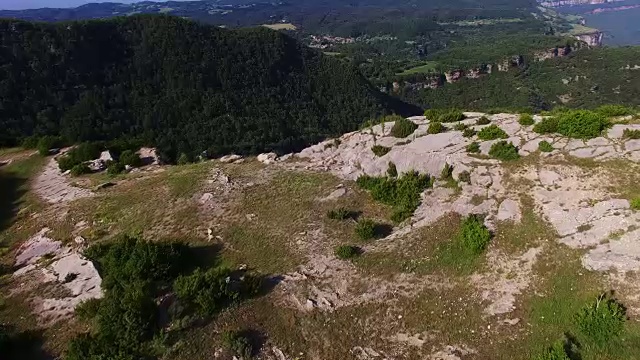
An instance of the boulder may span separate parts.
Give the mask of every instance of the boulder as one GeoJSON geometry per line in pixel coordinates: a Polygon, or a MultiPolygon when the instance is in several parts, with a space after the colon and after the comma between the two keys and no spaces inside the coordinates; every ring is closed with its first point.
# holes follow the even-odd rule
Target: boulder
{"type": "Polygon", "coordinates": [[[223,163],[232,163],[242,159],[242,156],[234,154],[229,154],[231,155],[226,155],[220,158],[219,161],[223,163]]]}
{"type": "Polygon", "coordinates": [[[276,161],[278,156],[277,155],[276,153],[271,152],[269,153],[264,153],[260,154],[257,156],[257,160],[264,164],[270,164],[276,161]]]}

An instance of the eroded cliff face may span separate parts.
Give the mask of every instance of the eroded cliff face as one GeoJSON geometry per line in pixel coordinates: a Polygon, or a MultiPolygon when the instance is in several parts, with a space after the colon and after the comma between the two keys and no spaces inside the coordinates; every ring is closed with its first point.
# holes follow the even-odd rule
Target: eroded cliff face
{"type": "Polygon", "coordinates": [[[553,0],[551,1],[539,1],[540,5],[547,7],[554,7],[552,8],[565,6],[586,5],[594,5],[610,3],[622,1],[625,0],[553,0]]]}
{"type": "Polygon", "coordinates": [[[575,36],[578,40],[582,41],[588,45],[592,47],[599,47],[603,45],[603,33],[599,31],[595,31],[595,32],[576,35],[575,36]]]}

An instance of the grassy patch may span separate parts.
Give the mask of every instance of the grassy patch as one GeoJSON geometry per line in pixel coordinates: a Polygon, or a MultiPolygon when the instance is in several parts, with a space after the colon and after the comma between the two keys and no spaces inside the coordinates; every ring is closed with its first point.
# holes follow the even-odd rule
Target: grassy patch
{"type": "Polygon", "coordinates": [[[534,125],[535,122],[532,115],[524,113],[525,114],[520,114],[519,121],[518,119],[519,124],[523,126],[527,126],[534,125]]]}
{"type": "Polygon", "coordinates": [[[554,149],[553,145],[546,141],[541,141],[540,143],[539,141],[538,149],[542,152],[552,152],[554,149]]]}
{"type": "Polygon", "coordinates": [[[481,217],[475,215],[471,215],[462,222],[460,229],[456,236],[449,241],[442,244],[437,249],[433,260],[435,265],[438,267],[448,268],[459,274],[467,274],[473,271],[482,260],[480,256],[488,245],[492,236],[488,229],[483,224],[481,217]]]}
{"type": "Polygon", "coordinates": [[[473,142],[466,146],[466,151],[469,153],[473,153],[473,154],[481,152],[479,143],[475,142],[473,142]]]}
{"type": "Polygon", "coordinates": [[[335,248],[334,253],[339,259],[350,259],[355,257],[360,254],[359,253],[359,248],[354,246],[346,245],[342,245],[335,248]]]}
{"type": "Polygon", "coordinates": [[[387,154],[391,149],[391,148],[379,145],[374,145],[371,149],[374,154],[379,157],[381,157],[387,154]]]}
{"type": "Polygon", "coordinates": [[[433,122],[431,123],[430,123],[427,130],[427,134],[436,134],[441,133],[446,131],[446,127],[439,122],[433,122]]]}
{"type": "Polygon", "coordinates": [[[481,116],[476,122],[476,125],[486,125],[491,123],[490,119],[485,116],[481,116]]]}
{"type": "Polygon", "coordinates": [[[438,66],[438,62],[433,61],[429,61],[425,63],[425,64],[408,69],[403,71],[404,72],[399,73],[399,75],[409,75],[423,73],[431,73],[436,71],[438,66]]]}
{"type": "Polygon", "coordinates": [[[520,157],[518,153],[518,148],[509,142],[504,141],[500,141],[495,143],[490,147],[489,156],[504,161],[511,161],[519,159],[520,157]]]}
{"type": "Polygon", "coordinates": [[[394,125],[391,130],[391,135],[397,138],[404,138],[414,133],[414,132],[418,127],[416,124],[409,120],[404,118],[398,117],[395,121],[394,125]]]}

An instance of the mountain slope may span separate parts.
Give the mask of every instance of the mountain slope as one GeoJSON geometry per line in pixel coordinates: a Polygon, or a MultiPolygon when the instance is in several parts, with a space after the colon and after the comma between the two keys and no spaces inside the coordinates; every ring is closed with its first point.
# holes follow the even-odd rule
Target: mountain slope
{"type": "Polygon", "coordinates": [[[409,108],[377,92],[357,71],[342,63],[303,46],[285,35],[265,29],[224,30],[173,17],[161,16],[136,16],[111,20],[55,24],[38,24],[5,20],[0,23],[0,125],[5,130],[0,137],[0,145],[9,145],[28,135],[62,134],[70,141],[105,140],[123,137],[139,138],[161,147],[170,158],[181,152],[193,154],[206,150],[218,153],[230,151],[253,152],[267,149],[288,150],[319,138],[355,129],[367,118],[386,112],[405,113],[409,108]]]}

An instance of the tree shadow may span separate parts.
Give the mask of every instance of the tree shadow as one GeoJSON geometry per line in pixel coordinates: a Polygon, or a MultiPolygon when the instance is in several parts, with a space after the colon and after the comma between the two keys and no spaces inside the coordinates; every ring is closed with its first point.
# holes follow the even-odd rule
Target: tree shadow
{"type": "Polygon", "coordinates": [[[583,360],[579,352],[581,346],[576,337],[568,333],[564,333],[565,337],[564,348],[566,354],[570,360],[583,360]]]}
{"type": "Polygon", "coordinates": [[[252,350],[251,355],[256,357],[260,352],[265,343],[267,338],[264,333],[254,329],[245,329],[238,332],[238,336],[245,338],[248,340],[252,350]]]}
{"type": "Polygon", "coordinates": [[[55,358],[43,349],[44,339],[42,331],[31,330],[17,333],[12,328],[6,327],[2,327],[0,330],[0,358],[3,360],[52,360],[55,358]]]}
{"type": "Polygon", "coordinates": [[[11,173],[2,169],[0,172],[0,231],[7,229],[13,221],[19,210],[20,199],[26,192],[24,185],[27,180],[23,178],[18,177],[11,173]]]}

